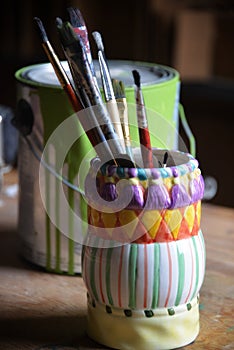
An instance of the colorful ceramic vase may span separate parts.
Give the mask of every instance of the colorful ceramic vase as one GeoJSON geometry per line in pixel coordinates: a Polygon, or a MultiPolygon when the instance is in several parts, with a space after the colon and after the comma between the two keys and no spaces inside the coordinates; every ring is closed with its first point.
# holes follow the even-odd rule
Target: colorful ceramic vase
{"type": "MultiPolygon", "coordinates": [[[[87,244],[83,247],[82,274],[88,293],[88,333],[91,338],[104,345],[118,349],[172,349],[184,346],[194,341],[199,332],[199,292],[204,278],[205,268],[205,249],[203,237],[200,227],[201,203],[204,190],[204,183],[197,161],[191,155],[175,151],[170,151],[167,166],[150,169],[117,167],[112,165],[106,165],[98,169],[97,162],[93,161],[86,182],[86,193],[88,200],[88,216],[89,226],[87,244]]],[[[153,154],[157,159],[161,159],[165,151],[156,149],[153,154]]]]}

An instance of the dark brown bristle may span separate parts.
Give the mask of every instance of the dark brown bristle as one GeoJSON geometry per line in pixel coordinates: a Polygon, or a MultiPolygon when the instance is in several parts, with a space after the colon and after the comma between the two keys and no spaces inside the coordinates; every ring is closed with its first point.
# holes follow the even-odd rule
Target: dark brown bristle
{"type": "Polygon", "coordinates": [[[168,156],[168,152],[166,151],[164,155],[163,164],[166,165],[167,164],[168,156]]]}
{"type": "Polygon", "coordinates": [[[85,26],[85,22],[83,17],[79,9],[78,8],[68,7],[67,10],[69,14],[70,21],[73,27],[77,28],[83,26],[85,26]]]}
{"type": "Polygon", "coordinates": [[[138,71],[137,70],[133,70],[132,72],[134,80],[135,85],[139,88],[140,88],[140,75],[138,71]]]}
{"type": "Polygon", "coordinates": [[[48,39],[45,29],[41,20],[39,19],[41,18],[35,17],[34,18],[34,19],[37,25],[37,27],[39,31],[40,37],[41,35],[42,42],[44,42],[48,41],[48,39]]]}

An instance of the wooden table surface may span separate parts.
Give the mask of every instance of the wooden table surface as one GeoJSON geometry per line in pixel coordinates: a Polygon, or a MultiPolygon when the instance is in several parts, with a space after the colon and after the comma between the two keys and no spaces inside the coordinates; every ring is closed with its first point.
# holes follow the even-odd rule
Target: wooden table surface
{"type": "MultiPolygon", "coordinates": [[[[8,198],[1,196],[3,202],[0,208],[0,349],[7,350],[17,349],[22,350],[31,349],[35,350],[44,349],[62,350],[87,349],[107,349],[91,341],[85,334],[86,306],[86,291],[81,277],[77,276],[73,277],[50,274],[30,265],[20,257],[19,246],[19,240],[17,234],[17,198],[8,198]]],[[[215,206],[203,203],[202,220],[202,226],[204,237],[206,242],[207,260],[206,276],[200,294],[200,333],[195,342],[185,348],[193,350],[229,350],[234,349],[234,209],[215,206]]],[[[14,172],[6,177],[6,186],[16,181],[14,172]]]]}

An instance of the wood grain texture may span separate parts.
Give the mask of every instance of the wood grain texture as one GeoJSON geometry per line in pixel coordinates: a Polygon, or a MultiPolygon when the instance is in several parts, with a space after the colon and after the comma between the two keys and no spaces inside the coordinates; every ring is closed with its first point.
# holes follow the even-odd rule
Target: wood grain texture
{"type": "MultiPolygon", "coordinates": [[[[17,198],[4,198],[4,204],[0,209],[0,350],[28,350],[51,349],[55,350],[94,349],[105,349],[105,347],[94,343],[85,335],[86,309],[86,289],[80,276],[71,277],[51,274],[27,263],[20,256],[19,239],[17,235],[17,198]]],[[[202,203],[202,228],[206,244],[207,258],[206,276],[200,294],[200,333],[195,342],[186,348],[193,350],[228,350],[234,349],[234,221],[234,209],[215,206],[202,203]]],[[[12,179],[16,179],[14,173],[12,179]]],[[[11,175],[8,180],[12,180],[11,175]]]]}

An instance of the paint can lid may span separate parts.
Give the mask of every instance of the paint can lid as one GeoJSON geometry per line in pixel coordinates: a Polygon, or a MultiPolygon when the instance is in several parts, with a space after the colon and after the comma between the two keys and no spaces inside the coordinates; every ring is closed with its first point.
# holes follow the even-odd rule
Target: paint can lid
{"type": "MultiPolygon", "coordinates": [[[[132,72],[134,69],[138,70],[141,76],[141,82],[142,86],[148,86],[157,84],[165,82],[174,78],[178,73],[173,69],[169,67],[161,65],[157,65],[152,63],[129,61],[125,60],[108,60],[110,71],[111,77],[114,79],[122,80],[126,88],[133,87],[134,83],[132,72]]],[[[26,84],[36,86],[60,87],[60,85],[53,68],[50,63],[43,63],[41,64],[36,64],[31,66],[25,67],[16,72],[16,78],[20,81],[26,84]]],[[[99,86],[101,86],[101,80],[99,66],[97,60],[94,60],[94,64],[97,78],[99,86]]],[[[63,60],[62,64],[70,79],[72,80],[67,62],[63,60]]]]}

